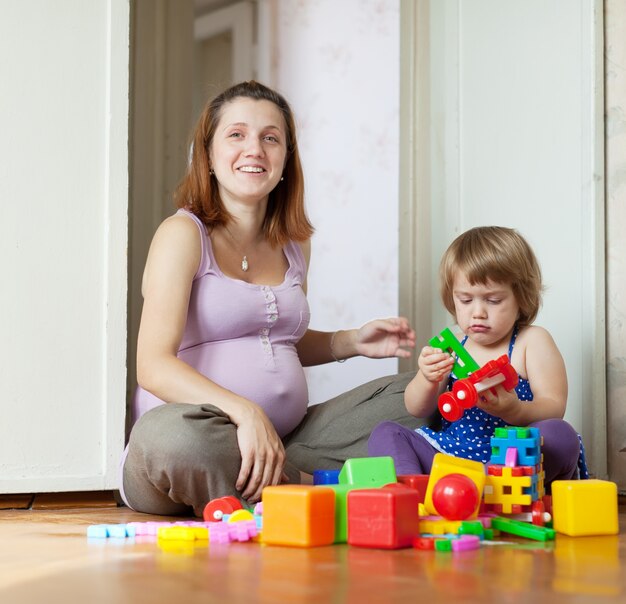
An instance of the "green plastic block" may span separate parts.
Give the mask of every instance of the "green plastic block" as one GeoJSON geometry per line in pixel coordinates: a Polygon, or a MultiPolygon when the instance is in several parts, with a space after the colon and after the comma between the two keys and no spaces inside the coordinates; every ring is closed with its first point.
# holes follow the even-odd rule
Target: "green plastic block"
{"type": "Polygon", "coordinates": [[[537,526],[526,522],[499,517],[492,519],[492,527],[503,532],[530,539],[540,541],[553,540],[555,537],[555,531],[549,528],[537,526]]]}
{"type": "Polygon", "coordinates": [[[358,488],[352,485],[338,484],[324,485],[327,486],[335,491],[335,537],[334,544],[347,543],[347,526],[348,522],[347,505],[347,497],[349,492],[358,488]]]}
{"type": "Polygon", "coordinates": [[[468,377],[468,375],[480,367],[454,335],[449,328],[444,328],[438,336],[434,336],[429,342],[430,347],[439,348],[446,352],[448,352],[452,355],[456,355],[455,364],[452,371],[456,377],[460,379],[468,377]]]}
{"type": "Polygon", "coordinates": [[[470,535],[484,536],[485,530],[481,522],[477,521],[462,521],[458,532],[459,536],[463,534],[470,535]]]}
{"type": "Polygon", "coordinates": [[[435,539],[434,548],[437,551],[448,552],[452,552],[452,544],[451,540],[447,539],[435,539]]]}
{"type": "Polygon", "coordinates": [[[358,486],[361,488],[374,488],[397,482],[397,478],[393,458],[389,456],[382,457],[354,458],[346,461],[339,474],[339,484],[358,486]]]}

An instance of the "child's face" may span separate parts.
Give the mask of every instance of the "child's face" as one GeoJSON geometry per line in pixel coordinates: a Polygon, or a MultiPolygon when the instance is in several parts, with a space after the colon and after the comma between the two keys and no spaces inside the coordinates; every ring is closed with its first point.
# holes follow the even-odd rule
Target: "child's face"
{"type": "Polygon", "coordinates": [[[485,284],[470,284],[465,275],[461,274],[454,281],[453,293],[457,322],[462,331],[473,341],[484,346],[496,345],[509,336],[519,315],[519,307],[514,294],[510,285],[489,281],[485,284]]]}

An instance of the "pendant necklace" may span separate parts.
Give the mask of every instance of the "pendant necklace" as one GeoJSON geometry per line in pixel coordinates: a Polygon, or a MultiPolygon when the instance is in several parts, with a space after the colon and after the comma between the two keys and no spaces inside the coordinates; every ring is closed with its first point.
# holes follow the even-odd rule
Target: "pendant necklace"
{"type": "MultiPolygon", "coordinates": [[[[241,269],[243,272],[247,272],[249,268],[249,264],[247,259],[247,255],[243,254],[243,257],[241,261],[241,269]]],[[[233,243],[237,250],[241,255],[241,250],[237,244],[236,240],[232,234],[227,226],[225,224],[225,228],[233,243]]]]}

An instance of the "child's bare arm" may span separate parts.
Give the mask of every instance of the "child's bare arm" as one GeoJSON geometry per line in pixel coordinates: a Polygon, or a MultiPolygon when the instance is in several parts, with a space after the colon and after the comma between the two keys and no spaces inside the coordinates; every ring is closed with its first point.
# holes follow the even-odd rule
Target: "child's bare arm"
{"type": "Polygon", "coordinates": [[[406,388],[404,396],[405,405],[409,413],[416,417],[427,417],[434,411],[438,396],[445,386],[446,380],[454,364],[454,360],[447,352],[443,352],[439,349],[427,346],[422,349],[418,361],[419,370],[416,375],[406,388]]]}
{"type": "Polygon", "coordinates": [[[551,335],[543,328],[534,326],[528,329],[525,335],[524,355],[526,372],[533,394],[533,402],[519,401],[515,391],[508,392],[498,386],[496,395],[488,391],[484,393],[484,399],[478,402],[478,406],[491,414],[503,418],[508,424],[523,426],[545,419],[563,417],[566,407],[568,389],[565,365],[562,356],[551,335]]]}

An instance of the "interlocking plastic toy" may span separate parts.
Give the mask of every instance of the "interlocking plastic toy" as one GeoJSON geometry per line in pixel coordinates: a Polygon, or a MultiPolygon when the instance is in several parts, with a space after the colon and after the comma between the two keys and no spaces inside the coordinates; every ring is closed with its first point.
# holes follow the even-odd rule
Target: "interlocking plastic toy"
{"type": "Polygon", "coordinates": [[[435,348],[439,348],[448,353],[455,358],[455,364],[452,371],[457,379],[465,378],[471,373],[479,369],[479,366],[459,341],[454,335],[449,328],[444,328],[439,335],[435,336],[429,341],[429,345],[435,348]]]}
{"type": "Polygon", "coordinates": [[[442,393],[438,400],[438,407],[443,417],[450,421],[456,421],[461,418],[465,410],[474,406],[477,402],[480,393],[501,384],[507,390],[512,390],[518,384],[518,374],[510,363],[506,353],[497,359],[490,361],[463,379],[459,379],[453,384],[452,391],[442,393]]]}

